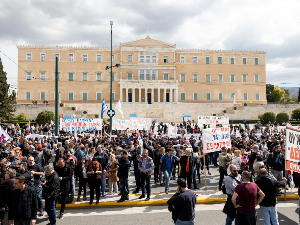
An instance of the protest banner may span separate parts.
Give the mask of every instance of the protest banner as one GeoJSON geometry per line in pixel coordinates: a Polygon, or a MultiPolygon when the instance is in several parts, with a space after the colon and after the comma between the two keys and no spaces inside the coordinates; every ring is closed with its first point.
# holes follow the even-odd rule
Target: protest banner
{"type": "Polygon", "coordinates": [[[131,120],[125,120],[117,119],[113,119],[113,124],[112,129],[115,130],[123,130],[130,129],[132,127],[131,122],[131,120]]]}
{"type": "Polygon", "coordinates": [[[45,135],[31,134],[24,137],[28,140],[31,138],[33,140],[35,140],[35,138],[39,138],[37,139],[40,140],[45,136],[48,137],[45,135]]]}
{"type": "Polygon", "coordinates": [[[300,147],[299,149],[300,143],[300,130],[292,127],[288,127],[287,125],[286,130],[286,150],[285,154],[286,164],[286,170],[294,171],[299,173],[300,172],[300,168],[298,164],[300,161],[300,147]]]}
{"type": "Polygon", "coordinates": [[[202,116],[198,115],[198,124],[229,124],[229,116],[225,115],[227,116],[202,116]]]}
{"type": "MultiPolygon", "coordinates": [[[[285,168],[286,168],[285,172],[285,176],[288,180],[287,173],[288,169],[290,171],[299,173],[300,171],[299,162],[300,164],[300,147],[299,149],[300,143],[300,130],[294,127],[290,126],[286,126],[286,142],[285,161],[285,168]]],[[[286,201],[286,186],[285,189],[285,194],[284,198],[286,201]]]]}
{"type": "Polygon", "coordinates": [[[220,151],[222,147],[226,147],[227,148],[231,147],[230,134],[230,128],[207,128],[209,129],[204,129],[202,130],[203,134],[203,152],[205,153],[209,153],[217,151],[220,151]]]}
{"type": "Polygon", "coordinates": [[[171,138],[175,138],[177,136],[177,132],[175,131],[177,131],[177,127],[175,126],[170,125],[172,124],[168,124],[168,136],[171,138]]]}
{"type": "Polygon", "coordinates": [[[60,130],[64,129],[66,131],[77,131],[96,130],[102,130],[102,119],[62,119],[61,117],[60,122],[60,130]]]}
{"type": "Polygon", "coordinates": [[[150,130],[152,123],[152,122],[151,118],[131,118],[131,127],[132,125],[131,129],[134,130],[150,130]]]}

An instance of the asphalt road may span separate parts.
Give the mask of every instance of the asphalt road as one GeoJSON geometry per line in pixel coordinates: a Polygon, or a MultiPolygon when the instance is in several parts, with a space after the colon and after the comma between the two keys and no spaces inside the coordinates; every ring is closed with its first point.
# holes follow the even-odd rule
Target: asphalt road
{"type": "MultiPolygon", "coordinates": [[[[171,214],[167,209],[167,207],[161,206],[151,206],[147,207],[116,208],[81,209],[79,210],[66,210],[64,219],[57,219],[57,224],[88,225],[100,224],[119,225],[145,224],[150,225],[160,225],[158,224],[170,225],[174,224],[171,218],[171,214]]],[[[220,225],[225,224],[226,215],[222,213],[222,211],[224,204],[213,204],[209,205],[196,205],[196,224],[211,225],[220,225]]],[[[285,225],[297,225],[299,220],[299,212],[298,201],[290,201],[285,203],[283,202],[278,203],[277,208],[278,206],[279,223],[285,225]]],[[[36,224],[46,225],[48,221],[46,216],[38,219],[36,224]]],[[[258,221],[257,225],[263,225],[264,223],[259,208],[257,208],[258,217],[258,221]]]]}

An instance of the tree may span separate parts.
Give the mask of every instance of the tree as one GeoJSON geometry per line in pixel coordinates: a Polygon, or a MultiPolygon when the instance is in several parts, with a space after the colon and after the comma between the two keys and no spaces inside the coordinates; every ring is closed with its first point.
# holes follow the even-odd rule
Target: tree
{"type": "Polygon", "coordinates": [[[45,110],[41,112],[40,112],[37,117],[36,119],[36,123],[39,124],[43,124],[50,123],[52,119],[53,123],[55,120],[55,116],[54,112],[45,110]]]}
{"type": "Polygon", "coordinates": [[[284,123],[285,123],[289,121],[289,115],[287,113],[283,112],[279,113],[278,113],[276,117],[276,122],[280,124],[281,126],[283,122],[284,123]]]}
{"type": "Polygon", "coordinates": [[[267,112],[262,115],[262,119],[263,119],[265,123],[270,123],[268,122],[274,123],[276,119],[276,115],[272,112],[267,112]]]}
{"type": "Polygon", "coordinates": [[[299,87],[298,94],[298,102],[300,102],[300,89],[299,87]]]}
{"type": "Polygon", "coordinates": [[[266,92],[267,102],[274,102],[274,100],[272,96],[271,97],[271,93],[272,93],[274,89],[274,85],[268,84],[266,84],[266,92]]]}
{"type": "Polygon", "coordinates": [[[15,110],[16,96],[14,92],[12,95],[8,95],[8,91],[10,86],[7,82],[7,74],[4,70],[2,62],[0,57],[0,119],[3,120],[8,120],[13,117],[13,113],[15,110]]]}
{"type": "Polygon", "coordinates": [[[18,115],[17,118],[18,121],[23,122],[28,121],[28,120],[27,116],[23,113],[22,113],[18,115]]]}
{"type": "Polygon", "coordinates": [[[279,102],[283,97],[285,93],[286,92],[282,89],[281,89],[277,86],[275,86],[273,91],[272,91],[271,95],[275,102],[279,102]]]}
{"type": "Polygon", "coordinates": [[[299,120],[300,118],[300,108],[293,110],[292,113],[291,118],[294,119],[299,120]]]}

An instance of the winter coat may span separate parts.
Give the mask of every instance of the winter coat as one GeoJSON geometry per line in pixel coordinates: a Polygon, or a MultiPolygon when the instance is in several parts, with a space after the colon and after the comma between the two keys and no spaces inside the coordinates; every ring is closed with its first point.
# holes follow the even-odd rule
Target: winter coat
{"type": "Polygon", "coordinates": [[[110,171],[109,173],[111,174],[110,177],[111,182],[115,182],[119,180],[117,176],[117,172],[119,167],[116,163],[115,165],[115,162],[111,162],[113,163],[109,166],[109,171],[110,171]]]}
{"type": "Polygon", "coordinates": [[[130,166],[130,164],[128,158],[124,158],[122,157],[119,161],[117,165],[119,166],[118,171],[118,172],[117,176],[120,178],[128,178],[128,173],[130,166]]]}
{"type": "Polygon", "coordinates": [[[51,175],[47,175],[46,177],[46,181],[45,185],[43,185],[42,195],[44,199],[54,198],[55,200],[60,194],[60,180],[58,175],[57,172],[54,171],[51,175]]]}
{"type": "MultiPolygon", "coordinates": [[[[23,191],[21,192],[23,193],[22,200],[22,217],[21,219],[25,220],[36,219],[37,217],[37,198],[35,189],[26,185],[23,191]]],[[[20,191],[19,189],[16,189],[12,191],[9,204],[9,211],[8,218],[9,220],[18,219],[17,216],[20,191]]]]}
{"type": "Polygon", "coordinates": [[[64,165],[66,166],[61,168],[57,165],[54,167],[56,168],[54,168],[58,175],[58,177],[62,177],[62,180],[60,182],[60,191],[61,193],[68,192],[70,189],[71,185],[72,171],[69,165],[67,164],[64,165]]]}
{"type": "Polygon", "coordinates": [[[12,178],[7,180],[6,180],[0,184],[0,207],[4,207],[8,204],[11,194],[11,192],[15,189],[14,184],[14,179],[12,178]]]}

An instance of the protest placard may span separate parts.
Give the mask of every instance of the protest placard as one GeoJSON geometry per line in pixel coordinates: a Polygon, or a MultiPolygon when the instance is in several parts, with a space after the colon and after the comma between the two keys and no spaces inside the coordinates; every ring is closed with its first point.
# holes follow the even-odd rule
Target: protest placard
{"type": "Polygon", "coordinates": [[[198,124],[229,124],[229,118],[226,114],[226,116],[202,116],[198,115],[198,124]]]}
{"type": "Polygon", "coordinates": [[[134,130],[150,130],[152,123],[152,122],[151,118],[131,118],[131,127],[132,125],[131,129],[134,130]]]}
{"type": "Polygon", "coordinates": [[[131,124],[131,120],[125,120],[117,119],[113,119],[113,124],[112,129],[115,130],[122,130],[131,129],[132,125],[131,124]]]}
{"type": "Polygon", "coordinates": [[[170,138],[174,138],[177,136],[176,132],[177,134],[176,130],[177,132],[177,127],[175,126],[170,125],[172,124],[168,124],[168,135],[170,138]]]}
{"type": "Polygon", "coordinates": [[[64,129],[66,131],[77,131],[96,130],[102,130],[102,119],[62,119],[61,117],[60,122],[60,130],[64,129]]]}
{"type": "Polygon", "coordinates": [[[300,161],[300,147],[299,149],[300,143],[300,130],[292,127],[287,126],[286,129],[286,153],[285,151],[286,170],[294,171],[295,172],[300,172],[300,168],[298,164],[300,161]]]}
{"type": "Polygon", "coordinates": [[[202,130],[203,134],[203,152],[205,153],[209,153],[217,151],[220,151],[222,147],[226,147],[227,148],[231,147],[230,134],[230,128],[207,128],[209,129],[204,129],[202,130]]]}

